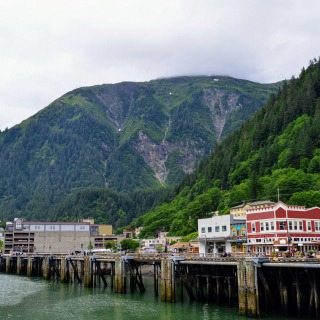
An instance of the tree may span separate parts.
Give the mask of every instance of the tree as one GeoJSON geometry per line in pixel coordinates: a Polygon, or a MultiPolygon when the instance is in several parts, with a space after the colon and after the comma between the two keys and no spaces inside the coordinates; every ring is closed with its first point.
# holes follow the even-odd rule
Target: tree
{"type": "Polygon", "coordinates": [[[3,250],[3,247],[4,243],[1,239],[0,241],[0,250],[3,250]]]}
{"type": "Polygon", "coordinates": [[[131,239],[125,239],[121,241],[121,248],[124,249],[132,251],[135,251],[139,246],[139,242],[135,240],[131,239]]]}
{"type": "Polygon", "coordinates": [[[107,240],[104,244],[105,249],[111,249],[112,247],[112,243],[108,241],[107,240]]]}
{"type": "Polygon", "coordinates": [[[111,241],[110,243],[110,241],[106,241],[104,244],[105,249],[110,249],[115,250],[116,248],[116,243],[115,241],[111,241]]]}
{"type": "Polygon", "coordinates": [[[311,191],[306,191],[294,193],[291,197],[288,203],[288,204],[295,205],[302,205],[307,207],[308,208],[314,207],[317,206],[319,207],[320,205],[320,193],[319,191],[315,191],[309,190],[311,191]]]}
{"type": "Polygon", "coordinates": [[[88,250],[92,250],[93,248],[92,242],[90,241],[88,246],[88,250]]]}

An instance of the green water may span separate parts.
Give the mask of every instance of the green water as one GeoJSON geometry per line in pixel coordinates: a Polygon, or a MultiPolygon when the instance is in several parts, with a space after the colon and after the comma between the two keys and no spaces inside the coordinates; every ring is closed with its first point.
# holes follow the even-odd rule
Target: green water
{"type": "Polygon", "coordinates": [[[101,287],[95,288],[85,288],[80,285],[65,284],[52,280],[44,280],[40,278],[31,278],[23,276],[0,274],[0,319],[110,319],[121,320],[140,319],[138,320],[150,319],[154,320],[161,319],[175,320],[198,319],[217,319],[221,320],[230,319],[246,319],[243,317],[238,317],[238,308],[231,308],[196,302],[190,303],[186,296],[183,302],[178,302],[174,304],[161,302],[161,298],[153,295],[153,279],[145,277],[144,282],[147,291],[143,293],[138,292],[123,294],[116,294],[111,290],[110,286],[105,289],[101,287]]]}

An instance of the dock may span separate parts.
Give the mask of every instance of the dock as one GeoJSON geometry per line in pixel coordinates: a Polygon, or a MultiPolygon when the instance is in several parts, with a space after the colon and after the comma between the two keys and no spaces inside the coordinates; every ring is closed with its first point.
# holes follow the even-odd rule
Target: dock
{"type": "Polygon", "coordinates": [[[294,316],[320,319],[320,308],[318,286],[320,275],[320,259],[314,258],[271,258],[260,256],[241,256],[221,257],[211,254],[182,254],[178,255],[160,254],[131,254],[123,255],[114,253],[92,256],[53,255],[37,254],[21,255],[15,256],[3,254],[0,258],[0,272],[50,279],[57,279],[62,282],[67,283],[82,284],[86,287],[109,286],[117,293],[124,294],[137,290],[145,292],[141,268],[144,264],[153,266],[154,287],[153,291],[154,295],[161,295],[161,300],[170,303],[181,301],[186,297],[191,301],[229,305],[231,307],[238,306],[240,315],[256,318],[262,314],[275,313],[287,317],[294,316]]]}

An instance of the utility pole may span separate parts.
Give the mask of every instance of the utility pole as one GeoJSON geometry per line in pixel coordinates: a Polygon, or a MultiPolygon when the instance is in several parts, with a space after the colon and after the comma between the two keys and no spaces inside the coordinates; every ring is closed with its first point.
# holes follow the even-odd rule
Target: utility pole
{"type": "Polygon", "coordinates": [[[279,187],[277,188],[278,192],[278,203],[279,201],[279,197],[280,199],[279,194],[279,189],[280,191],[279,187]]]}

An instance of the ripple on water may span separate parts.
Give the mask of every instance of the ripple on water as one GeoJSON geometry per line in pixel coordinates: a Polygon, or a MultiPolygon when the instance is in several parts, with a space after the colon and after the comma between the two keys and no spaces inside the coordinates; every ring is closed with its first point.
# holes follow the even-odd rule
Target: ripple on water
{"type": "Polygon", "coordinates": [[[40,281],[35,281],[25,277],[21,277],[17,278],[17,276],[4,274],[0,274],[0,307],[17,305],[17,304],[21,303],[24,298],[31,295],[36,293],[44,288],[44,284],[40,281]]]}

